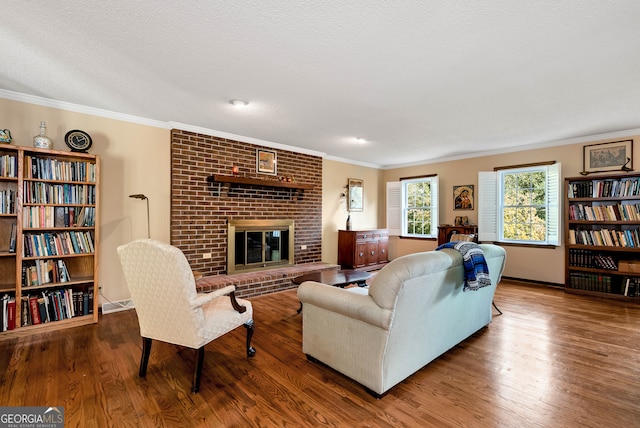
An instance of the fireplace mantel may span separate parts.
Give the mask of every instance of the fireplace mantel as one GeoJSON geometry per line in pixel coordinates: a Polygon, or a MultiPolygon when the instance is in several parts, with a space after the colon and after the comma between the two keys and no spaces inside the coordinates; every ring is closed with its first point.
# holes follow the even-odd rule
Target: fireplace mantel
{"type": "Polygon", "coordinates": [[[235,185],[240,186],[259,186],[289,189],[291,192],[291,199],[297,199],[298,196],[301,196],[304,190],[311,190],[314,186],[311,184],[306,184],[294,182],[288,182],[276,180],[270,180],[237,176],[217,175],[218,174],[207,177],[207,182],[212,183],[225,184],[230,187],[235,185]]]}

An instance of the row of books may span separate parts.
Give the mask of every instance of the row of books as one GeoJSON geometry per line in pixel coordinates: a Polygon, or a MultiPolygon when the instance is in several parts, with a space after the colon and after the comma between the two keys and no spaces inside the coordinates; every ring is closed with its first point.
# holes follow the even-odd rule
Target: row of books
{"type": "MultiPolygon", "coordinates": [[[[70,288],[54,290],[46,290],[39,294],[35,295],[26,295],[21,297],[20,318],[20,326],[24,326],[35,325],[69,319],[79,316],[89,315],[93,313],[93,287],[88,287],[86,291],[80,290],[74,290],[70,288]]],[[[6,316],[6,323],[3,316],[2,331],[13,330],[16,326],[16,322],[15,299],[7,296],[7,302],[8,310],[6,316]]],[[[5,300],[3,297],[3,305],[5,300]]]]}
{"type": "Polygon", "coordinates": [[[619,230],[604,228],[596,230],[594,229],[578,229],[569,229],[569,243],[574,244],[598,246],[621,247],[640,247],[640,237],[638,232],[638,228],[633,229],[619,230]]]}
{"type": "Polygon", "coordinates": [[[55,233],[24,234],[23,257],[36,257],[59,256],[74,254],[89,254],[94,252],[94,247],[92,235],[89,231],[67,231],[55,233]]]}
{"type": "Polygon", "coordinates": [[[640,221],[640,203],[630,204],[591,205],[575,204],[569,206],[569,216],[570,220],[603,221],[640,221]]]}
{"type": "Polygon", "coordinates": [[[570,288],[591,291],[610,293],[612,292],[612,277],[608,275],[603,275],[590,273],[576,272],[570,272],[569,277],[570,288]]]}
{"type": "Polygon", "coordinates": [[[15,212],[16,200],[16,196],[17,192],[15,190],[8,189],[0,191],[0,214],[14,214],[15,212]]]}
{"type": "Polygon", "coordinates": [[[591,250],[579,249],[570,248],[569,251],[569,266],[596,268],[611,270],[618,270],[618,264],[611,255],[604,255],[591,250]]]}
{"type": "Polygon", "coordinates": [[[96,178],[97,168],[96,164],[82,161],[63,161],[55,159],[25,156],[25,170],[28,178],[48,180],[74,181],[79,182],[95,182],[96,178]]]}
{"type": "Polygon", "coordinates": [[[17,178],[17,174],[18,166],[17,157],[14,155],[5,154],[5,155],[0,156],[0,176],[3,177],[17,178]]]}
{"type": "Polygon", "coordinates": [[[629,179],[616,179],[597,181],[582,181],[569,183],[568,190],[568,198],[584,198],[615,197],[640,196],[640,178],[631,178],[629,179]]]}
{"type": "Polygon", "coordinates": [[[51,283],[62,283],[70,281],[71,279],[66,263],[61,259],[50,259],[46,260],[36,260],[32,262],[24,262],[22,269],[22,284],[24,287],[35,286],[51,283]]]}
{"type": "Polygon", "coordinates": [[[65,227],[95,227],[95,207],[66,207],[48,206],[24,206],[22,211],[23,215],[23,228],[42,228],[65,227]]]}
{"type": "Polygon", "coordinates": [[[47,204],[95,204],[96,200],[96,186],[84,184],[57,184],[46,182],[29,181],[24,183],[24,203],[47,204]]]}

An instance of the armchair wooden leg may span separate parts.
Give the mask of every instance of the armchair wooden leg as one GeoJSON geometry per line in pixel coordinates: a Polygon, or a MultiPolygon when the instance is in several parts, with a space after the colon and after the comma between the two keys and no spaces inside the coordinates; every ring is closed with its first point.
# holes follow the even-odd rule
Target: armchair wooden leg
{"type": "Polygon", "coordinates": [[[152,339],[143,337],[143,342],[142,353],[139,371],[139,377],[145,377],[146,375],[147,368],[151,347],[152,343],[152,339]]]}
{"type": "Polygon", "coordinates": [[[203,365],[204,355],[204,346],[196,350],[196,361],[194,374],[192,388],[191,392],[194,394],[198,392],[200,383],[200,379],[203,365]]]}
{"type": "Polygon", "coordinates": [[[252,357],[255,355],[256,351],[252,346],[251,348],[251,342],[254,331],[254,324],[253,320],[249,320],[248,322],[244,324],[244,326],[247,330],[246,347],[247,351],[247,355],[248,357],[252,357]]]}

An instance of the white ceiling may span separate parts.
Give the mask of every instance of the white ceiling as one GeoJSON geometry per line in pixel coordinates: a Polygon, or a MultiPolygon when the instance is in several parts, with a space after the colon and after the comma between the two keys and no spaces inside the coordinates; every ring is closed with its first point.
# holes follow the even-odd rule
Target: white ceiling
{"type": "Polygon", "coordinates": [[[326,153],[329,157],[385,167],[512,150],[522,147],[640,128],[640,0],[543,0],[533,1],[291,0],[237,1],[189,0],[28,1],[0,0],[3,19],[0,28],[0,89],[150,119],[326,153]],[[227,102],[237,97],[251,103],[241,112],[227,102]],[[356,136],[367,138],[367,143],[355,143],[356,136]]]}

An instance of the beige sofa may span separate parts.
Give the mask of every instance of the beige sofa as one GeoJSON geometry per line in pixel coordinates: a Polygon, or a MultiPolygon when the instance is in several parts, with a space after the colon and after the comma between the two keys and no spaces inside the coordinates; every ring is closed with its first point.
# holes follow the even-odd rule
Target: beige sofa
{"type": "Polygon", "coordinates": [[[379,397],[392,387],[491,322],[493,296],[504,269],[505,253],[503,248],[490,244],[481,244],[490,273],[491,284],[476,291],[463,292],[464,271],[461,253],[451,249],[412,254],[393,260],[374,277],[367,292],[361,289],[343,289],[314,282],[305,282],[298,287],[298,296],[303,305],[303,351],[310,360],[318,360],[365,386],[370,393],[379,397]]]}

